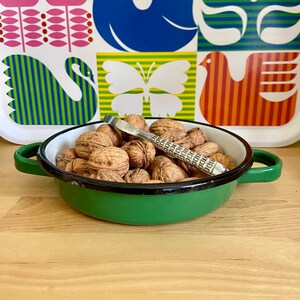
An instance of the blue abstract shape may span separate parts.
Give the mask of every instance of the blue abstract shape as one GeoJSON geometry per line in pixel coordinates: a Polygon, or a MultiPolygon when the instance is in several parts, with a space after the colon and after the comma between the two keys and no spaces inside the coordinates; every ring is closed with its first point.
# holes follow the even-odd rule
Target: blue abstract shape
{"type": "Polygon", "coordinates": [[[94,22],[99,33],[104,40],[116,49],[123,51],[157,52],[176,51],[188,44],[195,36],[198,28],[193,19],[193,0],[147,0],[151,4],[147,9],[142,9],[136,6],[136,2],[146,0],[111,0],[109,1],[95,0],[93,6],[93,12],[94,22]]]}

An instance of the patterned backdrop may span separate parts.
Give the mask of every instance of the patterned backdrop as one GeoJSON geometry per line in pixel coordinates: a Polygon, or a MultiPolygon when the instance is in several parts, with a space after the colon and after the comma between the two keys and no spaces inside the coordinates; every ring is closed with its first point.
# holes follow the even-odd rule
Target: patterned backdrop
{"type": "Polygon", "coordinates": [[[300,139],[299,68],[300,54],[300,0],[279,1],[241,0],[232,1],[208,0],[24,0],[0,0],[0,136],[12,142],[23,144],[42,140],[67,127],[99,120],[107,113],[122,117],[132,113],[156,117],[171,117],[198,121],[224,127],[241,135],[254,146],[280,146],[289,144],[300,139]]]}

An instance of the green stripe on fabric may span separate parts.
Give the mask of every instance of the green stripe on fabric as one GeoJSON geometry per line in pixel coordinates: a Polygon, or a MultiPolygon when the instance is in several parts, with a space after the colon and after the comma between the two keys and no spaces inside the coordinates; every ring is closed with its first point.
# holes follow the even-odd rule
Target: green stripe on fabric
{"type": "MultiPolygon", "coordinates": [[[[14,76],[17,75],[17,88],[20,96],[21,108],[21,118],[22,124],[24,124],[29,125],[26,120],[26,115],[23,91],[22,86],[23,81],[21,79],[21,73],[18,69],[17,74],[14,74],[14,76]]],[[[26,77],[25,86],[26,84],[28,74],[26,74],[26,77]]],[[[19,61],[16,62],[19,64],[19,61]]],[[[18,57],[17,55],[16,57],[18,57]]]]}
{"type": "MultiPolygon", "coordinates": [[[[37,60],[33,60],[34,78],[34,83],[35,87],[34,87],[36,91],[36,94],[39,95],[41,94],[41,92],[38,80],[39,79],[38,72],[38,65],[37,67],[38,62],[37,60]]],[[[41,104],[41,99],[37,99],[37,105],[38,113],[42,120],[40,120],[40,123],[45,124],[45,116],[43,111],[42,102],[41,104]]]]}
{"type": "Polygon", "coordinates": [[[62,124],[61,114],[63,114],[63,110],[61,110],[61,101],[62,101],[58,90],[57,89],[56,80],[54,76],[51,76],[51,80],[50,85],[51,83],[52,89],[53,97],[55,101],[55,111],[57,122],[58,124],[62,124]]]}
{"type": "MultiPolygon", "coordinates": [[[[42,108],[44,112],[45,122],[46,125],[48,125],[50,124],[49,119],[49,114],[47,102],[46,92],[45,85],[44,85],[41,86],[42,104],[42,108]]],[[[44,69],[43,65],[39,63],[37,67],[38,67],[38,71],[41,77],[43,78],[44,69]]],[[[37,80],[39,80],[38,77],[37,80]]]]}
{"type": "MultiPolygon", "coordinates": [[[[32,76],[33,71],[31,65],[31,58],[27,56],[26,57],[26,65],[29,66],[30,66],[30,72],[31,76],[29,76],[29,82],[28,86],[30,95],[32,95],[32,98],[34,98],[35,92],[35,88],[33,82],[33,74],[32,76]]],[[[36,102],[32,102],[33,110],[33,124],[38,124],[37,111],[37,109],[36,102]]]]}
{"type": "MultiPolygon", "coordinates": [[[[47,68],[46,70],[45,83],[45,84],[47,87],[48,100],[54,100],[55,102],[54,96],[53,98],[51,83],[50,77],[54,77],[49,75],[51,75],[47,68]]],[[[49,112],[51,120],[51,124],[55,124],[54,118],[54,114],[55,112],[53,108],[52,102],[49,101],[50,112],[49,110],[49,112]]],[[[55,106],[55,103],[54,104],[55,106]]]]}
{"type": "MultiPolygon", "coordinates": [[[[72,118],[73,116],[71,108],[72,99],[71,99],[68,94],[66,97],[66,100],[64,101],[66,105],[65,104],[65,108],[67,123],[72,124],[73,122],[72,118]]],[[[72,66],[71,64],[67,64],[66,67],[67,70],[66,70],[68,74],[71,74],[72,72],[72,66]]]]}
{"type": "Polygon", "coordinates": [[[59,108],[61,112],[60,120],[60,124],[65,125],[67,124],[66,111],[66,107],[65,103],[67,100],[67,96],[65,100],[64,96],[64,92],[60,85],[58,85],[57,81],[53,79],[54,80],[53,85],[54,88],[56,92],[55,93],[57,96],[59,103],[59,108]]]}
{"type": "MultiPolygon", "coordinates": [[[[10,69],[11,73],[10,78],[11,84],[10,86],[14,92],[14,98],[16,98],[13,103],[15,107],[15,112],[20,112],[19,101],[17,101],[18,97],[18,91],[16,82],[16,78],[14,72],[14,68],[11,67],[10,69]]],[[[12,119],[19,124],[20,122],[21,124],[21,119],[19,113],[15,113],[11,115],[12,119]]],[[[13,65],[13,60],[11,56],[9,58],[9,65],[13,65]]]]}
{"type": "MultiPolygon", "coordinates": [[[[29,86],[28,82],[30,81],[31,74],[29,71],[29,76],[27,76],[26,85],[23,84],[24,92],[25,93],[24,97],[26,104],[26,112],[28,120],[28,124],[33,124],[33,118],[31,112],[31,105],[32,105],[31,101],[30,97],[31,98],[28,92],[28,86],[29,86]]],[[[21,61],[22,69],[24,70],[26,69],[25,64],[26,57],[25,56],[21,56],[21,61]]]]}

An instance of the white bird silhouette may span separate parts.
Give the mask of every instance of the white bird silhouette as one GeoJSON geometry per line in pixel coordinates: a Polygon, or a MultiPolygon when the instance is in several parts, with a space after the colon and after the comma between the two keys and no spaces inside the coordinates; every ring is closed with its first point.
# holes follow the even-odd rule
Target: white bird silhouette
{"type": "Polygon", "coordinates": [[[193,3],[193,11],[195,23],[199,26],[201,32],[206,40],[211,43],[217,45],[227,45],[235,43],[239,41],[245,33],[247,25],[247,14],[241,7],[231,5],[222,7],[215,8],[207,6],[202,0],[195,0],[193,3]],[[209,15],[216,15],[224,12],[233,12],[240,16],[242,23],[242,30],[235,28],[224,28],[218,29],[211,27],[207,25],[204,18],[204,14],[209,15]]]}
{"type": "Polygon", "coordinates": [[[295,39],[299,35],[300,31],[300,18],[294,25],[287,27],[268,27],[262,30],[261,29],[263,21],[266,15],[272,12],[277,11],[295,14],[300,14],[300,5],[292,7],[286,7],[278,5],[272,5],[265,8],[258,14],[257,21],[257,30],[258,34],[263,41],[267,43],[272,44],[279,45],[288,43],[295,39]]]}

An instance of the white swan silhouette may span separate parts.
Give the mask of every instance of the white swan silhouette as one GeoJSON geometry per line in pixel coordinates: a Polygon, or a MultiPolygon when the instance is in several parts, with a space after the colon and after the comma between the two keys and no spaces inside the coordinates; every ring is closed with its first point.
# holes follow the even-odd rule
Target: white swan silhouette
{"type": "Polygon", "coordinates": [[[300,14],[300,5],[292,7],[286,7],[278,5],[272,5],[265,8],[258,14],[257,21],[257,30],[258,34],[263,41],[270,44],[274,44],[279,45],[288,43],[295,39],[299,35],[300,31],[300,18],[294,25],[287,27],[283,28],[275,27],[268,27],[262,30],[261,29],[262,22],[266,15],[272,12],[277,11],[296,14],[300,14]]]}
{"type": "Polygon", "coordinates": [[[193,3],[193,11],[195,23],[199,26],[201,32],[206,40],[213,44],[222,46],[232,44],[237,42],[241,39],[244,34],[246,30],[247,24],[247,14],[241,7],[231,5],[223,7],[215,8],[207,6],[202,0],[195,0],[193,3]],[[233,12],[240,16],[242,23],[242,30],[235,28],[225,28],[219,29],[213,28],[207,25],[204,19],[203,14],[209,15],[213,15],[222,13],[225,12],[233,12]]]}

